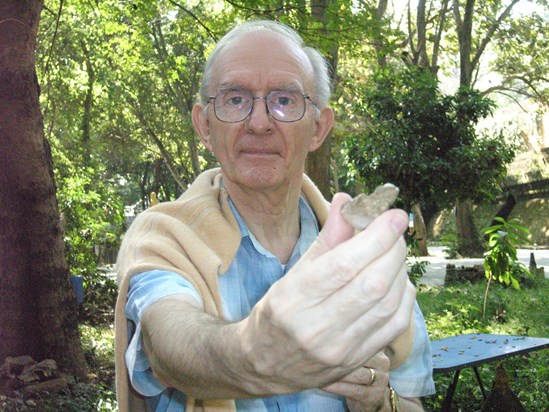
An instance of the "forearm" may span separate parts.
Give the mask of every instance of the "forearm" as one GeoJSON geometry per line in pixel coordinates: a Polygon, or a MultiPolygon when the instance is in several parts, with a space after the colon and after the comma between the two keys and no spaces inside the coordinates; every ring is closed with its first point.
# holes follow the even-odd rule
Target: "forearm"
{"type": "Polygon", "coordinates": [[[266,311],[261,303],[257,305],[252,314],[241,322],[230,323],[204,313],[192,298],[185,295],[174,295],[155,302],[144,314],[141,320],[144,348],[153,371],[158,380],[166,386],[176,388],[189,396],[199,399],[225,399],[263,397],[294,392],[324,385],[328,381],[338,379],[342,373],[337,366],[330,374],[326,364],[306,353],[302,353],[301,341],[294,342],[284,329],[278,329],[268,317],[262,314],[266,311]]]}
{"type": "Polygon", "coordinates": [[[142,320],[142,332],[144,347],[155,375],[159,381],[169,387],[174,387],[192,397],[200,399],[229,399],[265,395],[271,393],[259,393],[257,383],[258,377],[254,376],[253,369],[240,347],[242,339],[238,323],[229,323],[204,313],[202,309],[193,304],[193,299],[183,295],[176,295],[156,301],[144,314],[142,320]]]}

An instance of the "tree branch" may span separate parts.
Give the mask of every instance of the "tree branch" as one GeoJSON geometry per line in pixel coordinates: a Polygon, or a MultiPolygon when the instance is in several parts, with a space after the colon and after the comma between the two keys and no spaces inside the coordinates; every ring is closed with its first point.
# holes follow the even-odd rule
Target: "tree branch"
{"type": "MultiPolygon", "coordinates": [[[[507,91],[516,92],[513,90],[508,90],[504,88],[500,89],[496,87],[494,87],[492,91],[489,93],[497,93],[507,97],[516,103],[524,112],[528,112],[528,110],[522,106],[521,102],[514,96],[511,94],[505,92],[507,91]]],[[[486,93],[482,93],[483,95],[486,93]]]]}
{"type": "Polygon", "coordinates": [[[48,52],[48,56],[46,62],[43,72],[43,75],[46,76],[48,72],[54,45],[57,37],[62,9],[64,4],[64,0],[60,0],[59,8],[58,12],[56,16],[56,20],[53,37],[51,43],[50,48],[48,52]]]}
{"type": "Polygon", "coordinates": [[[218,36],[207,26],[204,24],[200,18],[181,4],[173,0],[168,0],[170,3],[177,7],[178,7],[193,18],[199,25],[205,29],[208,34],[214,41],[218,41],[218,36]]]}
{"type": "Polygon", "coordinates": [[[453,7],[454,17],[458,31],[458,33],[461,31],[463,24],[462,18],[460,13],[459,4],[459,0],[453,0],[453,7]]]}
{"type": "Polygon", "coordinates": [[[501,24],[510,14],[512,9],[520,0],[512,0],[512,1],[492,25],[481,42],[479,47],[476,52],[472,60],[473,67],[476,67],[480,59],[480,58],[488,44],[491,40],[494,34],[501,24]]]}
{"type": "Polygon", "coordinates": [[[432,69],[435,74],[438,69],[438,56],[440,48],[443,30],[444,30],[445,23],[448,10],[448,6],[449,0],[444,0],[441,5],[440,16],[435,32],[435,37],[434,39],[431,63],[432,69]]]}

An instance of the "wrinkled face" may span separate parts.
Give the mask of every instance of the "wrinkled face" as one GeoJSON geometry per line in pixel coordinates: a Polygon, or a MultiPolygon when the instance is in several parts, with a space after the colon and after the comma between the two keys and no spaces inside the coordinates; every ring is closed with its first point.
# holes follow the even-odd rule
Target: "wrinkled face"
{"type": "MultiPolygon", "coordinates": [[[[193,110],[193,121],[203,143],[214,153],[222,168],[227,187],[234,185],[255,190],[268,190],[300,182],[307,154],[320,146],[331,128],[333,119],[332,111],[328,107],[322,110],[320,116],[316,115],[314,105],[307,99],[304,117],[296,122],[286,123],[275,120],[268,114],[264,99],[254,100],[253,110],[245,120],[235,123],[226,123],[218,120],[211,101],[205,114],[202,105],[198,104],[193,110]]],[[[273,90],[296,90],[315,99],[313,69],[309,60],[302,50],[288,42],[281,35],[264,30],[260,30],[241,37],[230,44],[219,55],[215,64],[209,94],[214,97],[220,90],[233,89],[249,90],[254,96],[265,96],[273,90]]]]}

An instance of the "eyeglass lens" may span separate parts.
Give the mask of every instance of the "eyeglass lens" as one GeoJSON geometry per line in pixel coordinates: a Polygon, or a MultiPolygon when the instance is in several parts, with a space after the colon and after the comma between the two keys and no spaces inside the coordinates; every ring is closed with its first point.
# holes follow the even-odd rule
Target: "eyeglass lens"
{"type": "Polygon", "coordinates": [[[238,122],[243,120],[250,114],[253,109],[254,101],[260,99],[266,101],[267,109],[271,116],[278,121],[287,122],[293,122],[301,119],[305,112],[305,98],[301,93],[294,91],[272,91],[265,97],[254,97],[251,92],[244,90],[230,90],[218,93],[215,97],[214,102],[214,107],[215,113],[219,120],[227,122],[238,122]]]}

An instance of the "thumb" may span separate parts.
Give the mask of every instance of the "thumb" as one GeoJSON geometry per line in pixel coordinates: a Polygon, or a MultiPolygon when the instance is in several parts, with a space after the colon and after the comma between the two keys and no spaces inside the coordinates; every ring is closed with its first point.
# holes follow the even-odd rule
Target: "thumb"
{"type": "Polygon", "coordinates": [[[332,249],[339,244],[351,238],[354,234],[354,229],[350,224],[346,222],[341,213],[341,207],[352,199],[347,193],[336,193],[333,198],[326,222],[315,241],[300,261],[310,261],[332,249]]]}

